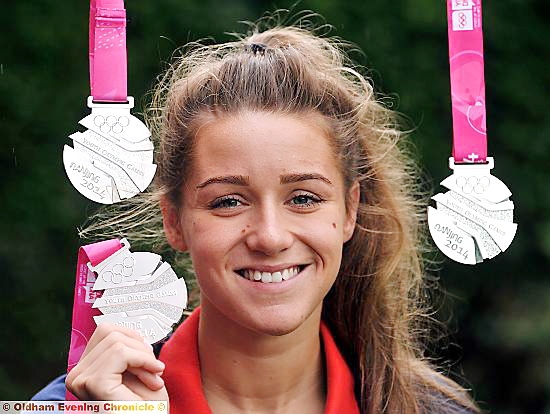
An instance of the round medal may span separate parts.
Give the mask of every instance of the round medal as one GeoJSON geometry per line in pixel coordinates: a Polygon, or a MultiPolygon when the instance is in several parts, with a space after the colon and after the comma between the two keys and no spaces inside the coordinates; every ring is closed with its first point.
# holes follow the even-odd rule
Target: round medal
{"type": "Polygon", "coordinates": [[[153,145],[150,138],[152,134],[141,121],[130,113],[134,101],[132,97],[128,97],[128,103],[94,103],[89,96],[87,105],[92,109],[91,114],[82,119],[79,123],[88,129],[83,132],[76,132],[70,135],[74,146],[65,145],[63,155],[65,170],[73,186],[83,195],[93,201],[104,204],[111,204],[131,197],[146,189],[154,177],[156,166],[153,162],[153,145]]]}
{"type": "Polygon", "coordinates": [[[451,156],[449,163],[454,173],[440,184],[450,190],[444,193],[439,193],[432,197],[437,207],[428,207],[428,222],[431,235],[438,248],[448,257],[458,262],[466,264],[475,264],[494,257],[508,248],[514,237],[518,226],[513,221],[514,203],[509,199],[511,193],[505,184],[491,174],[490,170],[494,167],[494,161],[492,157],[487,157],[488,164],[456,164],[451,156]]]}
{"type": "Polygon", "coordinates": [[[100,310],[102,315],[94,316],[95,324],[109,323],[137,330],[149,344],[153,344],[165,338],[172,330],[172,326],[180,320],[187,305],[187,291],[184,279],[178,277],[168,263],[162,261],[161,256],[148,252],[130,252],[130,245],[126,239],[121,239],[122,248],[95,266],[88,263],[88,268],[95,273],[97,277],[92,289],[96,291],[103,291],[102,295],[95,300],[92,307],[100,310]]]}

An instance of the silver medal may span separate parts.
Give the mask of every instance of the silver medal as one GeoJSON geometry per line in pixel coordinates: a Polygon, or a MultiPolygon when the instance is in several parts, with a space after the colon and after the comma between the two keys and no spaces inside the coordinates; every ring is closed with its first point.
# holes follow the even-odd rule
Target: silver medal
{"type": "Polygon", "coordinates": [[[147,342],[153,344],[165,338],[172,330],[172,326],[180,320],[187,305],[187,291],[184,279],[177,276],[168,263],[162,261],[161,256],[147,252],[130,252],[130,245],[126,239],[121,239],[123,247],[112,255],[95,266],[88,263],[88,268],[98,275],[93,287],[94,291],[103,290],[103,295],[94,301],[93,308],[98,308],[104,315],[94,316],[95,324],[110,323],[138,330],[147,342]]]}
{"type": "Polygon", "coordinates": [[[436,245],[447,257],[464,264],[475,264],[494,257],[508,248],[514,238],[517,228],[517,224],[513,222],[514,203],[509,199],[511,193],[507,186],[497,178],[491,175],[490,171],[494,166],[494,158],[487,157],[487,164],[456,164],[451,156],[449,160],[449,166],[453,170],[453,174],[440,183],[450,191],[439,193],[432,197],[436,204],[436,208],[428,207],[428,222],[431,235],[436,245]]]}
{"type": "Polygon", "coordinates": [[[139,119],[130,114],[130,110],[134,105],[133,97],[128,97],[128,104],[112,103],[93,103],[90,96],[87,104],[91,109],[91,114],[78,122],[88,129],[83,132],[76,132],[69,136],[73,141],[73,147],[64,145],[63,160],[66,172],[73,186],[83,195],[93,201],[104,204],[111,204],[131,197],[146,189],[151,182],[156,171],[156,166],[153,162],[153,145],[150,138],[152,134],[139,119]]]}

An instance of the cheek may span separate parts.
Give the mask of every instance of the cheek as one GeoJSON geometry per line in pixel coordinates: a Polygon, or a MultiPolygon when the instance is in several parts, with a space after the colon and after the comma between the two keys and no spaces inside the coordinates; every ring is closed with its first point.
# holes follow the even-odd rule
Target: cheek
{"type": "Polygon", "coordinates": [[[334,217],[331,219],[323,220],[315,226],[310,226],[311,230],[307,236],[310,246],[317,251],[325,263],[324,265],[333,268],[338,268],[340,263],[343,244],[343,223],[337,221],[334,217]]]}
{"type": "Polygon", "coordinates": [[[339,206],[335,206],[331,213],[327,214],[322,221],[322,226],[317,226],[316,231],[325,235],[325,237],[330,237],[333,243],[343,243],[345,236],[346,220],[346,216],[345,207],[339,206]]]}
{"type": "Polygon", "coordinates": [[[184,223],[184,233],[190,255],[192,259],[196,271],[202,270],[206,268],[219,268],[224,265],[222,260],[235,245],[242,236],[242,225],[237,229],[225,222],[221,223],[217,220],[210,217],[201,217],[198,215],[184,223]]]}
{"type": "Polygon", "coordinates": [[[217,239],[210,237],[210,227],[207,222],[206,222],[199,217],[193,217],[193,218],[183,222],[184,234],[189,253],[194,263],[195,270],[202,265],[201,260],[202,257],[208,257],[211,250],[216,251],[212,247],[213,242],[217,239]]]}
{"type": "Polygon", "coordinates": [[[310,236],[313,243],[317,244],[317,249],[320,253],[324,261],[324,266],[328,267],[331,273],[337,273],[339,269],[342,256],[342,252],[344,241],[344,216],[341,211],[338,211],[328,217],[313,228],[315,233],[310,236]]]}

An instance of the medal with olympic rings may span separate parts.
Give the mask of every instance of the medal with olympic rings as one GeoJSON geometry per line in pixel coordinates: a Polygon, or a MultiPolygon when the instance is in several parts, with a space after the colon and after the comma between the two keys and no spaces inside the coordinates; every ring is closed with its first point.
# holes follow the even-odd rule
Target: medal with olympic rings
{"type": "Polygon", "coordinates": [[[123,0],[92,0],[90,6],[90,37],[89,41],[90,57],[90,77],[91,95],[86,102],[92,113],[78,122],[87,130],[70,134],[74,146],[64,145],[63,160],[66,173],[71,183],[83,195],[96,203],[111,204],[134,196],[148,187],[156,173],[156,166],[153,162],[153,145],[150,131],[141,121],[130,113],[134,105],[134,98],[127,95],[126,19],[126,13],[123,0]]]}
{"type": "Polygon", "coordinates": [[[510,200],[511,193],[507,186],[490,172],[494,167],[494,159],[487,156],[487,148],[483,40],[481,21],[481,0],[447,0],[449,47],[453,125],[453,156],[449,160],[449,166],[454,173],[440,183],[450,191],[433,195],[436,207],[428,207],[428,222],[431,235],[438,248],[448,257],[460,263],[472,265],[494,257],[507,249],[515,236],[517,224],[513,222],[514,203],[510,200]]]}

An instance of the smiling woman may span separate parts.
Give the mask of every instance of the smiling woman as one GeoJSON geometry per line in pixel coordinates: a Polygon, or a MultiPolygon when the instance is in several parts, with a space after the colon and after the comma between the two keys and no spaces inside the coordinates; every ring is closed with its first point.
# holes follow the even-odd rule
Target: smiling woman
{"type": "Polygon", "coordinates": [[[402,149],[395,115],[378,101],[371,85],[348,61],[341,41],[319,37],[312,31],[294,27],[262,28],[260,24],[242,39],[221,45],[189,47],[160,81],[148,114],[158,142],[156,188],[124,214],[99,225],[125,230],[126,237],[157,240],[158,208],[162,211],[164,235],[172,249],[189,253],[200,289],[200,305],[163,346],[159,363],[133,332],[113,327],[97,329],[83,358],[66,379],[67,388],[84,399],[169,399],[174,413],[463,413],[478,412],[466,392],[423,359],[423,338],[417,334],[427,318],[426,304],[422,302],[424,283],[421,255],[422,235],[415,192],[416,170],[402,149]]]}
{"type": "Polygon", "coordinates": [[[163,201],[166,234],[171,245],[177,249],[189,251],[201,290],[202,319],[207,320],[212,306],[226,319],[225,326],[273,335],[283,335],[294,331],[312,317],[316,322],[314,330],[318,331],[322,301],[333,284],[340,266],[343,244],[350,239],[354,229],[358,199],[358,184],[347,190],[330,143],[330,138],[321,127],[326,121],[317,113],[283,114],[247,110],[233,115],[215,115],[194,137],[194,160],[185,183],[182,187],[180,208],[173,208],[167,200],[163,201]],[[346,198],[352,201],[346,210],[346,198]]]}

